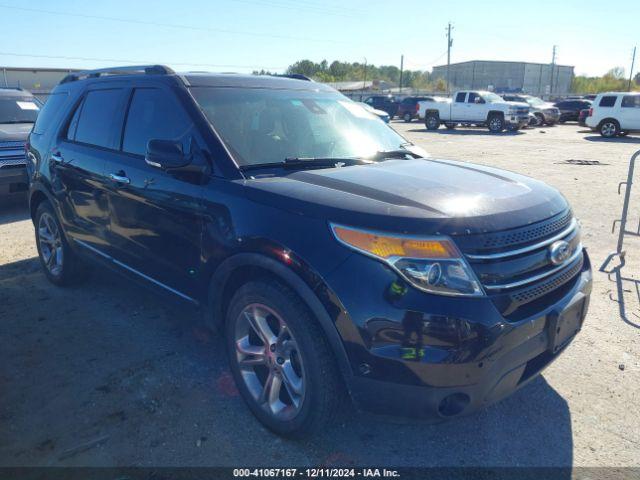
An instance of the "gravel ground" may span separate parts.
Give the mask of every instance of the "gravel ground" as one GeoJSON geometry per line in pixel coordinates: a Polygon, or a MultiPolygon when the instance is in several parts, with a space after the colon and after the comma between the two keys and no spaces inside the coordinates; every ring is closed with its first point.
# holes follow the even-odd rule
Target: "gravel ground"
{"type": "MultiPolygon", "coordinates": [[[[0,312],[0,466],[229,466],[233,465],[542,466],[640,466],[640,310],[631,279],[640,279],[640,250],[628,242],[629,262],[623,272],[626,321],[619,313],[616,286],[604,273],[596,272],[591,307],[584,329],[564,355],[531,384],[499,404],[472,416],[435,425],[354,413],[346,423],[329,428],[321,436],[302,443],[279,439],[258,425],[238,396],[225,363],[221,339],[197,324],[192,315],[160,302],[158,297],[109,273],[94,273],[84,285],[64,290],[49,285],[39,268],[31,223],[21,202],[9,205],[0,199],[0,312]]],[[[616,195],[617,182],[625,179],[627,160],[640,146],[640,137],[606,141],[578,127],[566,125],[495,136],[481,129],[427,132],[421,124],[393,122],[393,127],[436,157],[454,158],[510,169],[545,181],[564,192],[582,223],[584,240],[596,269],[616,243],[609,226],[621,209],[621,198],[616,195]],[[596,160],[596,165],[578,164],[596,160]]],[[[636,223],[640,202],[634,197],[636,223]]]]}

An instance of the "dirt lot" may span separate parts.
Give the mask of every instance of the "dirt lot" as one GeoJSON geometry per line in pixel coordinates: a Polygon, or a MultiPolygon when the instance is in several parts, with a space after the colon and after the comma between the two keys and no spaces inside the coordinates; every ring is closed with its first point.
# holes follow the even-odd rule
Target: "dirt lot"
{"type": "MultiPolygon", "coordinates": [[[[615,283],[596,271],[591,309],[582,333],[565,353],[543,376],[510,398],[474,416],[436,425],[384,419],[361,414],[308,442],[293,442],[279,439],[261,427],[244,406],[234,387],[225,363],[221,340],[198,325],[188,314],[160,302],[157,297],[110,274],[94,274],[84,285],[63,290],[48,285],[38,266],[32,226],[22,204],[0,206],[0,466],[35,465],[137,465],[141,466],[298,465],[572,466],[640,466],[640,310],[632,281],[624,282],[627,321],[619,315],[615,283]]],[[[616,193],[617,183],[625,179],[628,158],[640,147],[640,137],[606,141],[575,126],[566,125],[497,136],[480,129],[427,132],[421,124],[392,123],[396,129],[437,157],[457,158],[517,171],[550,183],[565,193],[582,223],[584,240],[596,269],[616,243],[609,227],[621,210],[621,198],[616,193]],[[578,164],[597,160],[595,165],[578,164]]],[[[627,278],[640,279],[640,249],[628,242],[629,262],[623,273],[627,278]]],[[[638,224],[640,179],[634,203],[633,227],[638,224]]]]}

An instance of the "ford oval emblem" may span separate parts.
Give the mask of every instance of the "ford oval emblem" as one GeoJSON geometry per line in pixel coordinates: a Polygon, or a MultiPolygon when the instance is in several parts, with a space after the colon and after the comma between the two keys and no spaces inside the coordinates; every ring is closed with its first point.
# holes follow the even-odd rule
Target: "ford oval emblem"
{"type": "Polygon", "coordinates": [[[571,253],[571,249],[569,243],[563,240],[553,242],[549,250],[550,254],[550,260],[552,264],[557,265],[561,264],[568,259],[571,253]]]}

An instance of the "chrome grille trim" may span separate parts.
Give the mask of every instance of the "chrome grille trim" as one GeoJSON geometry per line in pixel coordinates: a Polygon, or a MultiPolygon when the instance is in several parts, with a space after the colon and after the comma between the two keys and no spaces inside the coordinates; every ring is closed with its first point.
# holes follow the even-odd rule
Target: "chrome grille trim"
{"type": "Polygon", "coordinates": [[[502,290],[515,288],[523,286],[537,281],[559,272],[572,263],[582,255],[582,251],[583,249],[582,244],[578,244],[575,251],[569,259],[568,259],[562,264],[553,269],[547,271],[527,278],[522,280],[506,284],[496,285],[484,285],[484,288],[488,290],[502,290]]]}
{"type": "Polygon", "coordinates": [[[26,166],[26,162],[24,158],[6,159],[1,159],[0,157],[0,168],[9,167],[22,166],[26,166]]]}
{"type": "Polygon", "coordinates": [[[511,257],[536,250],[547,246],[571,234],[577,228],[577,220],[574,218],[566,229],[554,236],[546,239],[541,242],[523,248],[492,254],[482,255],[468,254],[464,255],[471,260],[493,260],[511,257]]]}

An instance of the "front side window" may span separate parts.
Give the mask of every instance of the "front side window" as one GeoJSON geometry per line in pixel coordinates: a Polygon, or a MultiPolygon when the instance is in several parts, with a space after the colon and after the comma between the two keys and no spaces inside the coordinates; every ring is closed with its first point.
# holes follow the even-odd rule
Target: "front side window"
{"type": "Polygon", "coordinates": [[[479,103],[484,103],[480,101],[481,99],[480,95],[474,92],[470,92],[468,98],[467,103],[475,103],[477,98],[478,100],[479,103]]]}
{"type": "Polygon", "coordinates": [[[140,155],[145,155],[148,141],[151,139],[172,140],[181,142],[183,146],[183,151],[187,151],[188,134],[192,131],[193,123],[177,102],[167,93],[162,90],[153,88],[135,89],[131,102],[125,126],[122,150],[129,153],[140,155]]]}
{"type": "Polygon", "coordinates": [[[0,99],[0,124],[33,123],[36,121],[40,109],[34,98],[25,96],[17,96],[13,97],[7,96],[2,96],[0,99]]]}
{"type": "Polygon", "coordinates": [[[624,95],[622,101],[622,107],[627,108],[640,108],[640,95],[624,95]]]}
{"type": "Polygon", "coordinates": [[[379,151],[397,150],[407,143],[404,139],[380,120],[362,107],[338,93],[328,92],[242,88],[193,87],[191,91],[209,121],[216,130],[240,166],[282,162],[288,158],[359,158],[372,156],[379,151]]]}
{"type": "Polygon", "coordinates": [[[599,104],[600,107],[612,107],[615,105],[617,98],[616,96],[603,96],[600,101],[599,104]]]}
{"type": "Polygon", "coordinates": [[[89,92],[85,97],[75,133],[75,141],[82,143],[108,148],[113,148],[113,131],[120,108],[120,103],[122,92],[120,89],[109,89],[105,90],[94,90],[89,92]]]}

